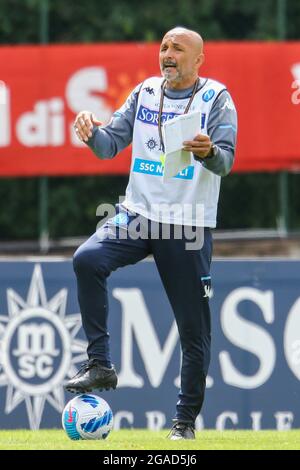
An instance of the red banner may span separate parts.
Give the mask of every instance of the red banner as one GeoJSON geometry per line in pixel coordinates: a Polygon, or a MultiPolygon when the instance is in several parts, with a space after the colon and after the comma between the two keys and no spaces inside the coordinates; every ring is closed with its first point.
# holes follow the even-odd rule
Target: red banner
{"type": "MultiPolygon", "coordinates": [[[[130,149],[125,150],[112,160],[100,160],[75,137],[72,126],[75,115],[82,109],[92,110],[103,122],[108,122],[114,110],[120,106],[133,88],[146,77],[159,74],[158,56],[159,44],[121,44],[99,45],[8,46],[0,48],[0,176],[67,175],[113,173],[127,173],[130,165],[130,149]]],[[[226,84],[236,104],[239,118],[238,147],[234,171],[274,171],[284,169],[295,171],[300,169],[300,133],[297,128],[300,122],[300,42],[290,43],[207,43],[205,47],[206,60],[200,75],[214,78],[226,84]]]]}

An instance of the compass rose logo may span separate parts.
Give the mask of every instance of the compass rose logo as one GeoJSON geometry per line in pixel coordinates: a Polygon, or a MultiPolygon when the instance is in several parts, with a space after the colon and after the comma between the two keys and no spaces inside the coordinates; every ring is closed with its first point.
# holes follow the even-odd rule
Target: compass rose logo
{"type": "Polygon", "coordinates": [[[156,149],[157,146],[158,148],[158,144],[154,138],[150,138],[146,143],[147,148],[151,151],[156,149]]]}
{"type": "Polygon", "coordinates": [[[47,301],[47,299],[41,266],[37,264],[34,269],[26,300],[11,288],[7,289],[8,315],[0,315],[0,386],[7,386],[5,413],[10,414],[20,403],[25,402],[30,428],[39,429],[46,401],[60,413],[65,406],[63,386],[65,381],[77,372],[76,364],[86,359],[86,342],[76,337],[81,327],[81,317],[79,313],[66,315],[67,289],[63,288],[47,301]]]}

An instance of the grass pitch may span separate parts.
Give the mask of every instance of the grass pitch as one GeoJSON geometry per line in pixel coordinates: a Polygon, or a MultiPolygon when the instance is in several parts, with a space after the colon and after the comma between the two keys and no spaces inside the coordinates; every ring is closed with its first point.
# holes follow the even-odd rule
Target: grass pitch
{"type": "Polygon", "coordinates": [[[284,432],[274,431],[261,431],[257,432],[251,431],[206,431],[196,432],[196,441],[169,441],[167,438],[168,430],[156,432],[145,430],[127,430],[113,431],[105,441],[73,441],[69,439],[63,430],[41,430],[37,431],[21,430],[0,431],[0,450],[7,450],[123,450],[300,450],[300,430],[293,430],[284,432]]]}

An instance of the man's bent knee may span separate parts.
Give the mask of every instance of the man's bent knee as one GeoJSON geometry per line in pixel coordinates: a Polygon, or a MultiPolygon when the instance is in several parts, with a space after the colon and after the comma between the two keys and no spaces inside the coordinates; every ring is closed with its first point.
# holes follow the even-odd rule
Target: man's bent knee
{"type": "Polygon", "coordinates": [[[90,273],[97,271],[98,274],[103,274],[103,276],[107,276],[109,273],[102,259],[101,262],[101,256],[98,252],[97,254],[95,249],[87,247],[85,247],[82,244],[76,251],[73,257],[73,268],[76,274],[79,275],[85,273],[89,274],[90,273]]]}

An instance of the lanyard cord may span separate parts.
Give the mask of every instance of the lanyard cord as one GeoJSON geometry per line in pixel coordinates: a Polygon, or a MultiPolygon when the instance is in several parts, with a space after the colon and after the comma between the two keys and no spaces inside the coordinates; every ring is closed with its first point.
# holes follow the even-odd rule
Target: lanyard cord
{"type": "MultiPolygon", "coordinates": [[[[165,80],[164,80],[161,87],[161,92],[159,109],[158,118],[158,129],[160,141],[160,148],[162,148],[163,152],[165,151],[162,133],[162,121],[161,123],[162,117],[163,106],[164,96],[164,92],[166,85],[167,81],[165,80]]],[[[183,114],[187,114],[189,110],[197,90],[198,85],[199,81],[199,77],[198,77],[194,85],[191,96],[183,114]]]]}

